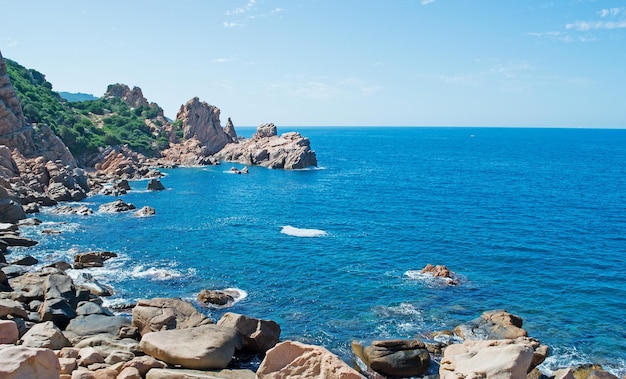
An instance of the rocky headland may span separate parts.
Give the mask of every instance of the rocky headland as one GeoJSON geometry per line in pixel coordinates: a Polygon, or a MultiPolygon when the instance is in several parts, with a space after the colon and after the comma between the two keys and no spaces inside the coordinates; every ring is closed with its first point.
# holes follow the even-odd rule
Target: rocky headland
{"type": "MultiPolygon", "coordinates": [[[[46,124],[27,120],[0,54],[0,377],[8,379],[27,378],[107,378],[126,379],[149,378],[387,378],[400,377],[483,378],[546,378],[537,368],[549,353],[549,348],[527,334],[522,327],[522,319],[503,310],[489,311],[451,330],[433,332],[424,339],[361,341],[352,341],[353,361],[350,365],[325,348],[290,340],[280,340],[281,327],[276,322],[228,312],[215,322],[201,312],[201,302],[223,308],[233,304],[236,293],[212,289],[199,292],[197,303],[176,299],[162,298],[142,299],[122,311],[102,307],[103,297],[109,296],[116,290],[100,283],[88,272],[90,268],[104,266],[116,258],[116,253],[104,251],[77,254],[72,262],[59,261],[42,268],[35,257],[29,256],[7,262],[6,256],[13,248],[35,246],[37,241],[20,236],[20,229],[39,222],[26,214],[37,212],[40,207],[81,200],[94,193],[121,194],[130,189],[129,179],[152,178],[148,190],[163,190],[157,167],[205,165],[228,161],[279,169],[298,169],[317,166],[317,159],[308,139],[295,132],[279,135],[274,124],[262,124],[251,139],[239,138],[231,120],[222,129],[219,109],[195,97],[182,105],[175,121],[170,122],[156,104],[148,102],[139,88],[118,84],[109,86],[104,97],[125,103],[127,116],[146,113],[143,126],[164,144],[157,155],[148,157],[126,144],[99,147],[97,151],[76,159],[61,138],[46,124]]],[[[134,212],[135,217],[148,217],[156,212],[147,206],[137,210],[135,205],[116,200],[95,210],[83,205],[60,205],[55,208],[55,213],[88,215],[95,212],[134,212]]],[[[587,365],[560,370],[550,374],[555,378],[616,378],[598,366],[587,365]]],[[[454,274],[442,266],[427,266],[422,273],[445,279],[448,284],[461,285],[454,274]]],[[[97,128],[105,124],[111,110],[95,108],[89,114],[97,128]]]]}

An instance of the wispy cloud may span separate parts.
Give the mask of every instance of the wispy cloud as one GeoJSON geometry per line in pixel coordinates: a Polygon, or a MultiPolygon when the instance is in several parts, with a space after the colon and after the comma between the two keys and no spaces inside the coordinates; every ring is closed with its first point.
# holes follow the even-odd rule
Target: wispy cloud
{"type": "Polygon", "coordinates": [[[566,30],[586,31],[604,29],[604,30],[619,29],[626,28],[626,20],[619,21],[575,21],[577,22],[566,24],[566,30]]]}
{"type": "Polygon", "coordinates": [[[232,22],[223,22],[223,26],[227,28],[230,28],[242,26],[243,25],[238,23],[232,22]]]}
{"type": "Polygon", "coordinates": [[[352,97],[369,96],[378,92],[383,89],[378,86],[372,85],[359,78],[350,78],[339,80],[335,80],[325,77],[291,76],[287,81],[280,83],[270,83],[265,86],[268,92],[282,92],[292,96],[300,97],[319,102],[328,101],[343,97],[352,97]]]}
{"type": "Polygon", "coordinates": [[[230,16],[231,15],[237,15],[245,13],[253,9],[256,3],[256,0],[248,0],[248,2],[242,7],[238,7],[231,11],[232,10],[226,11],[226,15],[230,16]]]}
{"type": "Polygon", "coordinates": [[[233,59],[231,58],[217,58],[212,60],[211,59],[211,63],[228,63],[233,61],[233,59]]]}
{"type": "Polygon", "coordinates": [[[281,8],[275,8],[269,11],[270,12],[254,15],[252,15],[247,18],[252,19],[253,19],[269,17],[275,16],[280,13],[285,11],[285,9],[281,8]]]}
{"type": "Polygon", "coordinates": [[[421,3],[421,5],[427,5],[431,3],[435,2],[435,0],[422,0],[421,3]]]}

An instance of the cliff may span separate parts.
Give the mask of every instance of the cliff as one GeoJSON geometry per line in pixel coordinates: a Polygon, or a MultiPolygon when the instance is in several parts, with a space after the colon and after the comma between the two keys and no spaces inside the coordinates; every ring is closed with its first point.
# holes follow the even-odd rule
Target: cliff
{"type": "Polygon", "coordinates": [[[9,78],[4,60],[0,52],[0,188],[0,200],[3,205],[0,209],[0,221],[14,222],[25,216],[22,205],[33,204],[27,209],[33,209],[40,205],[54,204],[58,201],[79,200],[85,198],[88,190],[86,178],[83,171],[77,168],[75,159],[60,139],[44,124],[27,124],[20,102],[9,78]]]}

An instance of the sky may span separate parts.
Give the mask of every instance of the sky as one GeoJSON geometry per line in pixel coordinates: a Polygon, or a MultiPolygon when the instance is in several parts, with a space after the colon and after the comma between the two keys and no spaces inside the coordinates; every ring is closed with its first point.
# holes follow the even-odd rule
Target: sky
{"type": "Polygon", "coordinates": [[[503,0],[184,0],[173,1],[149,0],[54,0],[0,0],[0,50],[4,56],[43,73],[56,91],[81,92],[102,96],[109,84],[120,83],[140,87],[148,100],[159,104],[172,119],[182,104],[194,97],[220,108],[222,125],[230,116],[235,126],[255,126],[269,121],[281,126],[479,126],[626,128],[626,0],[513,1],[503,0]]]}

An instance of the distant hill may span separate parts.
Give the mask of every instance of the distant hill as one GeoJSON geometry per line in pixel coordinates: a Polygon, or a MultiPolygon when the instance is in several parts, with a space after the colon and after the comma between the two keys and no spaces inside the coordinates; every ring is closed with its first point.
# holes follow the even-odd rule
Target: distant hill
{"type": "Polygon", "coordinates": [[[96,100],[99,98],[98,97],[91,94],[84,93],[58,92],[61,97],[66,100],[70,102],[80,102],[90,100],[96,100]]]}

